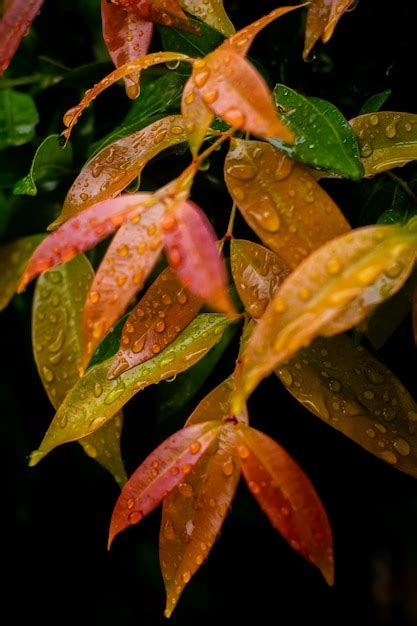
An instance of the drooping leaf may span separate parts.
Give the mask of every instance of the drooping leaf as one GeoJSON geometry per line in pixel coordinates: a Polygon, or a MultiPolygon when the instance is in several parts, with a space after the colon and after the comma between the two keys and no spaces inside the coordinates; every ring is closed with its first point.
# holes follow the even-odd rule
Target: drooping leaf
{"type": "Polygon", "coordinates": [[[332,534],[325,510],[313,486],[308,478],[297,464],[284,449],[268,436],[242,423],[235,430],[237,439],[240,444],[239,449],[242,471],[250,490],[276,530],[285,538],[287,542],[305,558],[319,568],[328,584],[332,585],[334,580],[332,534]]]}
{"type": "Polygon", "coordinates": [[[132,299],[143,286],[158,259],[162,250],[162,239],[159,225],[166,209],[164,202],[156,200],[154,204],[150,206],[139,215],[126,223],[119,229],[108,248],[91,285],[84,309],[83,320],[83,330],[84,352],[82,367],[86,367],[99,342],[125,311],[132,299]]]}
{"type": "Polygon", "coordinates": [[[333,335],[353,327],[363,320],[378,304],[400,289],[412,271],[417,250],[417,238],[411,223],[409,227],[389,226],[373,226],[358,229],[332,240],[311,254],[287,279],[276,293],[260,322],[255,329],[243,355],[240,373],[240,385],[234,406],[235,412],[239,412],[242,399],[250,394],[262,378],[319,335],[333,335]]]}
{"type": "Polygon", "coordinates": [[[108,380],[108,372],[112,359],[103,362],[88,370],[68,394],[58,410],[38,450],[31,454],[30,465],[35,465],[47,454],[58,445],[80,439],[94,432],[123,407],[126,402],[137,393],[149,385],[157,383],[189,368],[200,359],[219,341],[228,322],[224,315],[217,314],[202,314],[192,321],[180,336],[161,353],[150,360],[120,375],[117,379],[108,380]]]}
{"type": "Polygon", "coordinates": [[[303,166],[297,164],[272,146],[266,143],[233,139],[230,149],[225,161],[225,183],[245,219],[261,240],[280,256],[292,268],[297,267],[301,260],[328,240],[349,230],[349,225],[339,209],[303,166]]]}
{"type": "Polygon", "coordinates": [[[172,269],[167,267],[161,273],[148,290],[145,295],[134,308],[125,322],[121,336],[121,340],[119,350],[109,370],[109,377],[115,378],[123,372],[148,360],[163,350],[178,336],[197,314],[202,305],[202,301],[183,288],[172,269]]]}
{"type": "MultiPolygon", "coordinates": [[[[34,295],[32,317],[32,336],[35,360],[42,383],[53,406],[57,410],[67,394],[78,381],[82,350],[81,326],[83,305],[94,273],[86,257],[80,255],[68,263],[59,266],[53,270],[45,273],[38,279],[34,295]]],[[[116,417],[108,422],[105,427],[80,441],[85,451],[112,474],[117,482],[121,485],[127,480],[120,455],[120,433],[122,426],[122,416],[120,412],[116,417]]]]}
{"type": "Polygon", "coordinates": [[[70,143],[64,148],[60,147],[58,141],[59,135],[50,135],[41,143],[37,149],[28,174],[14,185],[13,192],[16,195],[28,195],[33,196],[37,194],[38,190],[38,185],[49,191],[53,190],[57,185],[60,179],[68,175],[71,171],[71,167],[73,156],[73,151],[70,143]]]}
{"type": "Polygon", "coordinates": [[[114,508],[110,526],[108,546],[110,547],[116,535],[130,526],[139,522],[149,513],[160,504],[163,500],[190,472],[210,445],[218,438],[221,426],[220,422],[211,421],[184,428],[167,439],[151,453],[133,474],[123,489],[114,508]]]}
{"type": "Polygon", "coordinates": [[[114,4],[124,8],[127,11],[149,21],[168,26],[173,26],[185,30],[195,30],[195,26],[191,22],[180,6],[178,0],[111,0],[114,4]]]}
{"type": "Polygon", "coordinates": [[[221,33],[226,37],[231,36],[235,31],[234,27],[227,14],[224,8],[223,0],[180,0],[180,3],[185,10],[190,14],[200,19],[203,23],[207,24],[221,33]]]}
{"type": "Polygon", "coordinates": [[[21,276],[26,265],[35,248],[40,244],[44,236],[42,235],[30,235],[30,236],[19,239],[0,247],[0,266],[2,269],[0,275],[0,311],[6,307],[15,293],[21,276]]]}
{"type": "Polygon", "coordinates": [[[276,139],[270,139],[271,143],[296,160],[316,168],[327,170],[335,174],[356,180],[362,178],[363,172],[357,138],[349,123],[334,105],[322,99],[306,97],[284,85],[277,84],[273,93],[276,106],[282,118],[295,135],[295,143],[289,146],[276,139]]]}
{"type": "Polygon", "coordinates": [[[388,89],[381,92],[375,94],[369,97],[364,103],[361,108],[359,113],[360,115],[364,114],[373,113],[380,111],[380,110],[392,93],[392,89],[388,89]]]}
{"type": "Polygon", "coordinates": [[[290,268],[273,253],[262,246],[250,241],[245,240],[231,239],[231,266],[233,278],[241,300],[251,317],[256,319],[261,318],[275,291],[290,273],[290,268]]]}
{"type": "Polygon", "coordinates": [[[6,70],[18,47],[22,39],[29,29],[34,19],[39,12],[43,4],[43,0],[9,0],[6,6],[6,9],[0,21],[0,75],[6,70]]]}
{"type": "Polygon", "coordinates": [[[361,346],[356,347],[349,337],[342,335],[329,338],[316,338],[307,348],[303,348],[295,357],[276,370],[277,375],[291,394],[309,410],[331,426],[347,436],[373,454],[412,476],[417,477],[417,405],[398,379],[388,369],[361,346]]]}
{"type": "Polygon", "coordinates": [[[90,89],[86,91],[83,98],[78,105],[74,106],[65,113],[63,120],[66,129],[61,135],[68,140],[74,126],[83,112],[96,97],[106,89],[118,81],[131,74],[148,68],[157,64],[178,61],[189,61],[189,57],[180,53],[166,52],[157,52],[140,58],[121,66],[108,75],[90,89]]]}
{"type": "Polygon", "coordinates": [[[162,222],[162,230],[166,251],[170,264],[175,271],[182,284],[196,296],[218,311],[223,312],[233,317],[236,313],[227,290],[227,277],[224,262],[216,242],[216,235],[203,211],[196,205],[190,201],[185,201],[175,205],[165,216],[162,222]]]}
{"type": "Polygon", "coordinates": [[[185,85],[182,96],[181,109],[188,138],[189,146],[191,152],[194,157],[197,154],[209,128],[213,122],[214,116],[211,110],[208,108],[199,92],[195,90],[194,85],[190,78],[185,85]]]}
{"type": "Polygon", "coordinates": [[[325,44],[330,39],[337,24],[342,15],[352,4],[353,0],[311,0],[309,5],[306,25],[305,44],[303,54],[304,61],[307,58],[311,50],[317,41],[321,38],[325,44]]]}
{"type": "Polygon", "coordinates": [[[34,137],[35,131],[35,127],[40,119],[33,99],[29,94],[23,93],[9,89],[4,89],[0,91],[0,150],[13,146],[19,146],[28,142],[34,137]]]}
{"type": "Polygon", "coordinates": [[[27,265],[18,286],[18,290],[22,291],[31,280],[44,271],[73,258],[78,254],[89,249],[107,237],[129,219],[133,219],[143,211],[152,203],[151,196],[145,193],[137,193],[99,202],[67,221],[57,230],[48,236],[34,252],[27,265]]]}
{"type": "Polygon", "coordinates": [[[158,30],[161,36],[163,48],[164,50],[181,52],[193,57],[204,57],[224,42],[224,37],[222,34],[210,26],[190,18],[190,21],[194,23],[199,28],[199,32],[187,32],[172,27],[158,26],[158,30]]]}
{"type": "Polygon", "coordinates": [[[83,168],[71,187],[66,197],[61,214],[48,229],[54,228],[95,203],[115,196],[126,188],[141,172],[147,163],[162,151],[169,147],[187,140],[184,126],[181,116],[173,115],[154,122],[137,132],[116,141],[107,146],[92,158],[83,168]]]}
{"type": "MultiPolygon", "coordinates": [[[[153,31],[153,22],[147,21],[133,13],[129,13],[121,7],[111,3],[106,0],[101,0],[101,9],[103,29],[103,37],[112,60],[115,66],[118,67],[130,61],[147,54],[151,42],[153,31]]],[[[125,85],[127,96],[133,99],[139,95],[140,87],[139,88],[140,71],[124,78],[125,85]]]]}
{"type": "Polygon", "coordinates": [[[349,121],[358,138],[365,176],[372,176],[386,170],[402,166],[407,163],[417,159],[417,115],[409,113],[383,111],[376,113],[361,115],[349,121]]]}

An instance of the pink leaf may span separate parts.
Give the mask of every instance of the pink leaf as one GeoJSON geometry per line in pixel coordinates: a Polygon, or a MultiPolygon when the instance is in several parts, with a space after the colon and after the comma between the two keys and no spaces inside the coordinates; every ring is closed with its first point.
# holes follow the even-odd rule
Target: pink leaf
{"type": "Polygon", "coordinates": [[[30,27],[32,22],[39,12],[44,0],[11,0],[8,4],[5,12],[0,22],[0,75],[6,70],[18,47],[22,39],[30,27]]]}

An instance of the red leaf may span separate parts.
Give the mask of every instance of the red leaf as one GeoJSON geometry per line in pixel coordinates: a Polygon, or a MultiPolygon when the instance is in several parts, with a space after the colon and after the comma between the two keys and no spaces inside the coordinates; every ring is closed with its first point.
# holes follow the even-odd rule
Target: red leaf
{"type": "Polygon", "coordinates": [[[334,578],[333,565],[332,535],[327,516],[323,506],[313,486],[305,474],[287,452],[272,439],[266,435],[245,425],[239,425],[236,429],[237,437],[240,442],[239,450],[242,470],[250,490],[273,525],[294,549],[319,568],[328,583],[332,586],[334,578]]]}
{"type": "Polygon", "coordinates": [[[43,0],[11,0],[8,4],[5,12],[0,22],[0,75],[6,70],[18,47],[22,39],[42,7],[43,0]]]}
{"type": "Polygon", "coordinates": [[[236,314],[227,291],[227,278],[225,265],[216,241],[216,236],[206,216],[198,206],[188,200],[176,205],[174,209],[167,213],[162,223],[162,227],[165,245],[170,264],[175,270],[182,284],[193,293],[215,309],[232,316],[236,314]]]}
{"type": "MultiPolygon", "coordinates": [[[[103,30],[103,35],[108,51],[113,62],[116,67],[123,65],[128,62],[147,54],[150,44],[153,32],[153,26],[152,22],[147,21],[136,15],[128,12],[119,6],[110,3],[106,0],[101,0],[101,6],[103,30]]],[[[138,71],[124,78],[125,85],[127,96],[133,99],[139,95],[139,87],[140,69],[138,71]]]]}
{"type": "Polygon", "coordinates": [[[109,548],[116,535],[130,526],[137,523],[146,515],[159,505],[165,496],[169,493],[187,476],[209,446],[219,434],[221,429],[221,422],[210,422],[199,424],[182,429],[167,439],[147,457],[127,482],[116,503],[112,516],[109,534],[109,548]]]}
{"type": "Polygon", "coordinates": [[[165,26],[170,26],[189,31],[199,31],[198,27],[194,26],[182,9],[177,0],[112,0],[114,4],[119,5],[129,12],[137,15],[144,19],[161,24],[165,26]]]}
{"type": "Polygon", "coordinates": [[[114,232],[122,223],[144,210],[146,201],[151,198],[150,194],[144,193],[139,193],[108,200],[98,203],[87,209],[79,215],[65,222],[59,229],[55,231],[40,244],[30,259],[26,267],[18,286],[18,292],[22,291],[31,280],[44,271],[64,262],[68,261],[82,252],[91,248],[114,232]]]}

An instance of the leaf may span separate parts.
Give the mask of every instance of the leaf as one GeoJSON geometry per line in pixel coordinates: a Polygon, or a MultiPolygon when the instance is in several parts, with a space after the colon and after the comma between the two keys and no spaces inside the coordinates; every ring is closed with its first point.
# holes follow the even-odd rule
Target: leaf
{"type": "Polygon", "coordinates": [[[89,369],[68,394],[56,414],[38,450],[31,454],[30,465],[35,465],[47,454],[58,445],[80,439],[94,432],[123,407],[130,398],[149,385],[157,383],[189,368],[206,354],[220,339],[228,321],[222,314],[202,314],[192,321],[180,336],[160,354],[151,360],[124,373],[114,380],[109,380],[107,375],[112,359],[103,362],[89,369]]]}
{"type": "Polygon", "coordinates": [[[114,509],[110,525],[108,547],[110,547],[116,535],[130,526],[139,522],[149,513],[160,504],[164,497],[189,474],[192,468],[199,460],[209,446],[219,436],[220,422],[207,422],[182,429],[167,439],[150,454],[129,479],[118,499],[114,509]]]}
{"type": "Polygon", "coordinates": [[[167,63],[175,61],[190,61],[187,56],[179,53],[167,52],[156,52],[158,53],[149,54],[119,67],[104,78],[90,89],[86,91],[83,98],[78,105],[74,106],[65,113],[63,120],[66,130],[63,131],[62,136],[68,140],[74,126],[83,112],[96,97],[106,89],[121,79],[137,71],[146,69],[154,65],[162,63],[167,63]]]}
{"type": "Polygon", "coordinates": [[[89,363],[88,368],[95,366],[103,361],[114,357],[119,347],[122,331],[125,323],[130,313],[126,313],[109,332],[98,345],[89,363]]]}
{"type": "Polygon", "coordinates": [[[365,101],[360,110],[360,115],[378,112],[392,94],[392,89],[388,89],[381,92],[375,94],[371,96],[365,101]]]}
{"type": "Polygon", "coordinates": [[[181,116],[173,115],[154,122],[129,136],[118,140],[105,147],[85,165],[71,187],[65,199],[61,215],[50,225],[49,229],[53,229],[97,202],[113,197],[125,189],[134,179],[140,175],[143,169],[150,160],[167,148],[187,140],[183,122],[181,116]]]}
{"type": "Polygon", "coordinates": [[[19,280],[27,262],[34,250],[41,242],[44,236],[42,235],[30,235],[7,244],[0,247],[0,266],[2,269],[0,276],[0,311],[4,309],[9,303],[16,291],[19,280]]]}
{"type": "MultiPolygon", "coordinates": [[[[83,305],[94,273],[86,257],[80,255],[68,263],[59,266],[55,269],[45,273],[38,279],[34,295],[32,315],[32,337],[35,361],[43,385],[53,406],[57,410],[67,394],[79,380],[78,368],[80,364],[82,351],[81,325],[83,305]]],[[[120,433],[122,425],[122,416],[120,412],[116,417],[108,422],[105,427],[80,442],[87,454],[92,457],[112,474],[117,482],[121,485],[127,480],[120,455],[120,433]]]]}
{"type": "Polygon", "coordinates": [[[233,139],[225,163],[225,181],[229,191],[245,219],[261,240],[275,252],[293,269],[309,254],[330,239],[347,231],[350,227],[339,209],[303,166],[297,164],[270,145],[266,143],[233,139]]]}
{"type": "Polygon", "coordinates": [[[331,426],[350,438],[368,451],[397,468],[417,478],[417,405],[401,383],[388,369],[361,346],[355,347],[351,339],[343,335],[329,338],[316,338],[308,347],[303,349],[285,365],[277,369],[276,373],[291,394],[309,410],[331,426]]]}
{"type": "Polygon", "coordinates": [[[143,297],[131,312],[125,323],[123,328],[119,350],[109,370],[109,377],[114,378],[123,372],[148,360],[160,352],[175,339],[196,316],[202,305],[202,301],[183,289],[171,268],[167,268],[162,271],[143,297]]]}
{"type": "Polygon", "coordinates": [[[190,21],[199,28],[199,32],[187,32],[172,27],[158,26],[158,30],[161,36],[163,48],[165,50],[181,52],[192,57],[198,56],[205,56],[223,43],[224,39],[223,35],[212,27],[191,18],[190,21]]]}
{"type": "Polygon", "coordinates": [[[406,280],[413,268],[417,247],[417,238],[413,229],[414,223],[407,228],[395,226],[374,226],[357,229],[329,242],[310,255],[287,279],[276,293],[260,322],[254,330],[242,358],[240,388],[233,411],[239,413],[243,394],[246,398],[262,379],[301,348],[306,346],[318,335],[333,335],[353,327],[363,320],[378,304],[399,290],[406,280]]]}
{"type": "Polygon", "coordinates": [[[146,203],[152,203],[151,196],[146,193],[137,193],[99,202],[67,221],[57,230],[45,238],[33,254],[26,267],[18,286],[18,291],[21,292],[31,280],[44,271],[73,258],[78,254],[89,249],[113,233],[116,228],[129,219],[133,219],[146,208],[146,203]]]}
{"type": "Polygon", "coordinates": [[[262,246],[247,240],[231,239],[231,266],[233,278],[241,300],[251,317],[256,319],[261,318],[275,291],[290,273],[290,268],[273,253],[262,246]]]}
{"type": "Polygon", "coordinates": [[[139,215],[123,225],[116,234],[107,250],[91,285],[84,309],[83,322],[84,354],[81,365],[82,369],[86,367],[99,342],[125,311],[132,299],[143,286],[159,257],[162,251],[162,240],[159,225],[166,209],[164,202],[156,199],[154,203],[139,215]]]}
{"type": "Polygon", "coordinates": [[[13,194],[18,195],[26,195],[35,196],[38,191],[37,185],[41,186],[47,191],[54,190],[60,179],[68,175],[71,171],[73,156],[72,146],[69,144],[64,148],[60,147],[58,141],[59,137],[57,134],[46,137],[38,147],[32,162],[29,173],[15,184],[13,190],[13,194]]]}
{"type": "Polygon", "coordinates": [[[181,109],[188,137],[189,147],[193,156],[196,156],[203,141],[214,119],[214,115],[206,105],[201,95],[194,88],[194,83],[189,79],[185,85],[182,96],[181,109]]]}
{"type": "MultiPolygon", "coordinates": [[[[153,24],[132,13],[128,13],[122,8],[105,0],[101,0],[101,9],[103,29],[103,37],[107,47],[110,56],[115,66],[118,67],[130,61],[145,55],[148,51],[151,42],[153,31],[153,24]]],[[[137,72],[124,78],[125,85],[127,96],[133,99],[139,95],[140,87],[139,88],[140,72],[137,72]]]]}
{"type": "Polygon", "coordinates": [[[22,39],[28,31],[34,19],[40,11],[43,4],[43,0],[9,0],[4,13],[0,22],[0,75],[6,70],[18,47],[22,39]]]}
{"type": "Polygon", "coordinates": [[[29,94],[23,93],[9,89],[4,89],[0,91],[0,151],[11,146],[19,146],[28,142],[34,137],[35,131],[35,127],[40,119],[33,99],[29,94]]]}
{"type": "Polygon", "coordinates": [[[353,180],[360,180],[363,174],[357,138],[348,122],[337,108],[332,104],[319,98],[308,98],[284,85],[278,84],[275,88],[273,94],[276,106],[282,118],[294,134],[296,142],[290,146],[283,144],[280,140],[270,139],[272,144],[296,160],[316,168],[326,170],[353,180]]]}
{"type": "Polygon", "coordinates": [[[112,0],[113,3],[122,7],[129,12],[135,14],[144,19],[167,26],[172,26],[186,30],[194,30],[195,28],[181,8],[178,0],[112,0]]]}
{"type": "Polygon", "coordinates": [[[226,37],[230,36],[236,31],[225,10],[223,4],[223,0],[180,0],[180,3],[185,10],[190,14],[200,19],[203,23],[208,25],[220,32],[226,37]]]}
{"type": "Polygon", "coordinates": [[[165,216],[161,224],[165,247],[170,264],[175,271],[181,283],[195,295],[213,308],[232,317],[236,315],[234,308],[227,290],[227,277],[224,261],[216,241],[216,235],[203,211],[196,205],[190,201],[185,201],[175,205],[165,216]]]}
{"type": "Polygon", "coordinates": [[[366,177],[372,176],[376,174],[396,167],[400,167],[409,162],[417,159],[417,114],[383,111],[383,112],[361,115],[349,121],[358,138],[363,167],[366,177]]]}
{"type": "Polygon", "coordinates": [[[416,346],[417,344],[417,287],[414,291],[413,295],[412,310],[412,317],[413,327],[414,339],[416,346]]]}
{"type": "Polygon", "coordinates": [[[318,567],[329,585],[334,583],[332,536],[330,525],[324,508],[313,486],[308,478],[297,464],[284,449],[268,436],[241,423],[236,429],[237,440],[240,444],[240,454],[242,471],[249,488],[273,526],[293,548],[309,561],[318,567]]]}
{"type": "Polygon", "coordinates": [[[305,43],[303,54],[304,61],[306,60],[311,50],[320,37],[325,44],[331,37],[338,21],[351,5],[354,0],[311,0],[308,11],[306,26],[305,43]]]}

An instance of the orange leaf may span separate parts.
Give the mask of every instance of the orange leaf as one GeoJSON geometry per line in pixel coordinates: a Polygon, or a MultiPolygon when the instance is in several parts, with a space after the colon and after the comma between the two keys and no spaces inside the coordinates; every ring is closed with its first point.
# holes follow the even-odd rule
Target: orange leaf
{"type": "Polygon", "coordinates": [[[144,19],[167,26],[171,26],[177,28],[189,31],[196,31],[200,30],[192,24],[178,2],[178,0],[112,0],[113,3],[122,7],[129,12],[137,15],[144,19]]]}
{"type": "Polygon", "coordinates": [[[349,225],[341,212],[332,200],[313,178],[305,167],[296,163],[268,143],[233,139],[225,164],[225,182],[232,196],[247,222],[265,244],[275,252],[292,268],[297,267],[302,260],[326,241],[349,230],[349,225]]]}
{"type": "Polygon", "coordinates": [[[183,289],[172,269],[167,267],[160,274],[130,314],[123,328],[119,350],[109,370],[109,378],[117,377],[123,372],[150,359],[157,354],[173,341],[193,319],[203,304],[200,299],[183,289]]]}
{"type": "Polygon", "coordinates": [[[276,530],[280,532],[292,547],[308,560],[319,568],[328,584],[332,585],[334,580],[333,563],[332,535],[327,516],[323,506],[313,486],[305,474],[287,452],[272,439],[266,435],[245,425],[239,425],[236,429],[237,440],[240,441],[240,452],[242,472],[252,493],[276,530]]]}
{"type": "Polygon", "coordinates": [[[215,234],[204,212],[196,205],[188,200],[176,205],[165,217],[162,223],[164,242],[170,264],[176,272],[182,284],[198,297],[217,310],[232,316],[236,314],[227,290],[227,277],[224,261],[217,244],[215,234]]]}
{"type": "Polygon", "coordinates": [[[201,96],[195,89],[192,81],[188,80],[184,88],[182,96],[181,108],[182,114],[185,124],[190,150],[194,157],[197,153],[211,124],[214,117],[213,113],[208,109],[201,96]]]}
{"type": "Polygon", "coordinates": [[[43,0],[10,0],[7,5],[5,12],[0,22],[0,75],[6,70],[18,47],[22,39],[28,31],[33,21],[39,12],[43,4],[43,0]]]}
{"type": "Polygon", "coordinates": [[[60,228],[44,239],[34,252],[27,265],[18,286],[18,292],[22,291],[31,280],[44,271],[73,258],[81,252],[89,249],[110,235],[124,222],[143,211],[147,201],[151,198],[150,194],[144,193],[137,193],[97,203],[83,212],[64,223],[60,228]]]}
{"type": "MultiPolygon", "coordinates": [[[[124,64],[142,56],[147,54],[150,45],[153,32],[153,24],[132,13],[128,13],[122,8],[105,0],[101,0],[101,7],[103,30],[103,37],[112,60],[115,66],[119,67],[124,64]]],[[[139,95],[140,86],[139,88],[140,71],[137,72],[124,78],[125,86],[128,97],[134,99],[139,95]]]]}
{"type": "Polygon", "coordinates": [[[162,151],[169,147],[187,140],[183,122],[180,115],[172,115],[150,124],[146,127],[126,137],[121,138],[105,147],[85,165],[71,187],[65,199],[61,215],[49,226],[50,230],[99,201],[113,197],[122,191],[140,174],[147,163],[162,151]]]}
{"type": "Polygon", "coordinates": [[[212,420],[225,421],[230,414],[230,399],[231,393],[234,387],[233,374],[216,387],[208,394],[204,397],[187,420],[186,425],[187,426],[212,420]]]}
{"type": "Polygon", "coordinates": [[[182,429],[164,441],[159,447],[154,450],[132,475],[123,489],[116,503],[112,516],[109,534],[109,548],[116,535],[130,526],[137,523],[146,515],[159,505],[164,498],[187,476],[209,446],[219,435],[221,427],[220,422],[207,422],[182,429]]]}
{"type": "Polygon", "coordinates": [[[311,50],[320,36],[325,44],[330,39],[339,20],[343,14],[350,6],[354,0],[311,0],[308,11],[306,27],[305,43],[303,55],[304,60],[307,58],[311,50]]]}
{"type": "Polygon", "coordinates": [[[132,299],[143,286],[162,251],[162,239],[159,224],[166,209],[165,203],[159,200],[154,203],[121,227],[113,239],[97,271],[89,291],[84,309],[83,320],[83,332],[84,352],[81,367],[86,367],[98,344],[108,331],[125,311],[132,299]]]}

